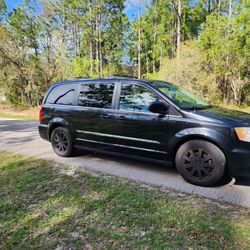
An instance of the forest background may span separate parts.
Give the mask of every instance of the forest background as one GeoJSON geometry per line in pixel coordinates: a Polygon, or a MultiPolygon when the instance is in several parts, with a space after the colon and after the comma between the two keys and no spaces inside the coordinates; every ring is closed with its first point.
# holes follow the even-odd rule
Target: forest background
{"type": "Polygon", "coordinates": [[[0,99],[16,106],[34,107],[40,105],[44,94],[50,84],[56,81],[79,78],[122,76],[130,76],[138,78],[161,79],[181,86],[192,91],[215,105],[223,105],[250,106],[250,0],[242,0],[126,0],[26,0],[9,9],[7,1],[0,0],[0,99]]]}

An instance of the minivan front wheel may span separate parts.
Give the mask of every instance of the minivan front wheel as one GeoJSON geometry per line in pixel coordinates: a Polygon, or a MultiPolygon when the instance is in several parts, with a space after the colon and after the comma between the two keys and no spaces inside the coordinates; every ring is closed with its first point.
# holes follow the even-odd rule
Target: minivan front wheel
{"type": "Polygon", "coordinates": [[[185,180],[193,184],[203,186],[212,186],[218,183],[222,178],[224,176],[226,163],[226,158],[223,152],[215,145],[207,141],[199,140],[192,140],[184,143],[178,150],[176,154],[175,161],[176,167],[178,171],[185,180]]]}
{"type": "Polygon", "coordinates": [[[52,147],[55,153],[60,156],[63,157],[67,157],[72,155],[73,151],[72,139],[69,132],[67,128],[61,127],[56,127],[52,132],[51,137],[51,141],[52,147]]]}

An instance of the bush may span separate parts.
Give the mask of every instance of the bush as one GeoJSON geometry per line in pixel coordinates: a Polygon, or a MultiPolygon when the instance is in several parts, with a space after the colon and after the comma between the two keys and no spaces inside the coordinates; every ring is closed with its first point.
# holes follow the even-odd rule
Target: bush
{"type": "Polygon", "coordinates": [[[221,104],[221,100],[222,94],[217,83],[214,74],[207,74],[202,64],[202,53],[199,49],[196,42],[192,41],[189,41],[182,45],[180,55],[180,60],[177,67],[177,63],[176,58],[172,59],[165,58],[162,66],[158,74],[150,75],[150,78],[155,78],[160,80],[164,80],[175,84],[185,88],[200,96],[216,105],[221,104]]]}
{"type": "Polygon", "coordinates": [[[242,104],[248,106],[250,106],[250,83],[244,87],[242,95],[242,104]]]}

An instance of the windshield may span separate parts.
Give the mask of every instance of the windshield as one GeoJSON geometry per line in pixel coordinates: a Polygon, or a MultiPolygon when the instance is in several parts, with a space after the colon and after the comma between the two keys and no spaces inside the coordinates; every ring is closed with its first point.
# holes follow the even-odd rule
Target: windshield
{"type": "Polygon", "coordinates": [[[203,109],[212,106],[200,98],[196,96],[190,92],[182,88],[165,82],[156,81],[152,83],[154,87],[163,93],[168,97],[181,108],[184,109],[203,109]]]}

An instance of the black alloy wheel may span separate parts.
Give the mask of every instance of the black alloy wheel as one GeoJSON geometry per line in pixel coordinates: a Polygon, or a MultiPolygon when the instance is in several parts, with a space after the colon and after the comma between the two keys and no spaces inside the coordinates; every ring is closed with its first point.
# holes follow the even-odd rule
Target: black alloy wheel
{"type": "Polygon", "coordinates": [[[204,150],[200,148],[199,149],[187,151],[183,158],[183,163],[184,171],[193,178],[196,179],[200,180],[209,178],[211,175],[214,167],[214,162],[211,156],[204,150]]]}
{"type": "Polygon", "coordinates": [[[224,153],[216,146],[210,142],[199,140],[193,140],[185,143],[181,146],[177,152],[176,157],[176,166],[179,172],[185,180],[189,182],[197,185],[206,186],[212,186],[219,182],[222,178],[225,172],[226,160],[224,153]]]}
{"type": "Polygon", "coordinates": [[[63,127],[58,127],[52,131],[51,140],[52,147],[55,153],[60,156],[65,157],[71,156],[73,151],[72,140],[72,139],[68,130],[69,129],[67,129],[63,127]]]}

